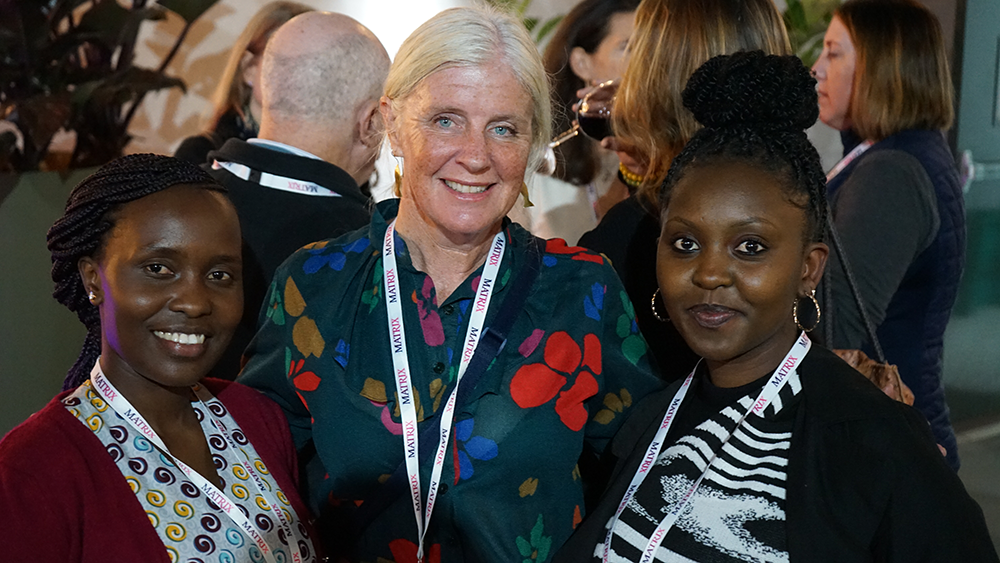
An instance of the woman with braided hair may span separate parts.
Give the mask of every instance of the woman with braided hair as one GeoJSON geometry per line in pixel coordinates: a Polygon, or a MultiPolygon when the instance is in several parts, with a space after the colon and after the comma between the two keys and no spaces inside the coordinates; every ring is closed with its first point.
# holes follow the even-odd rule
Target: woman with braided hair
{"type": "Polygon", "coordinates": [[[0,500],[5,560],[57,562],[218,560],[223,561],[314,561],[305,510],[296,492],[297,462],[281,409],[260,394],[238,384],[203,378],[225,349],[242,313],[241,242],[238,215],[220,185],[197,166],[169,157],[141,153],[114,160],[80,183],[71,194],[64,214],[48,232],[56,299],[78,315],[89,331],[80,356],[66,377],[65,391],[0,441],[0,500]]]}
{"type": "Polygon", "coordinates": [[[687,378],[641,400],[611,444],[618,463],[605,496],[575,532],[555,561],[748,561],[835,562],[998,561],[981,512],[938,451],[925,421],[915,409],[890,399],[831,352],[811,343],[807,333],[818,323],[819,308],[814,297],[829,252],[823,238],[826,205],[824,179],[817,154],[803,132],[817,118],[815,82],[798,58],[753,52],[714,57],[693,73],[682,99],[703,127],[672,162],[661,192],[661,232],[657,257],[658,315],[673,322],[690,348],[703,358],[687,378]]]}

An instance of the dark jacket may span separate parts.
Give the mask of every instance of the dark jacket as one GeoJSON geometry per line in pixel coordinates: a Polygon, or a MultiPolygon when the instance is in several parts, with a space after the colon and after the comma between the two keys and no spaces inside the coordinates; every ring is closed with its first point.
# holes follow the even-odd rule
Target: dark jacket
{"type": "MultiPolygon", "coordinates": [[[[916,562],[998,562],[981,510],[937,450],[923,417],[911,407],[890,400],[862,376],[825,349],[815,344],[798,369],[803,384],[789,452],[786,510],[787,544],[791,563],[916,562]]],[[[642,399],[614,440],[611,451],[619,460],[603,500],[583,522],[555,558],[554,563],[592,561],[595,546],[605,538],[605,526],[623,496],[680,382],[642,399]]]]}
{"type": "MultiPolygon", "coordinates": [[[[915,407],[929,419],[936,440],[949,451],[948,462],[957,470],[958,458],[942,383],[944,334],[956,297],[965,261],[966,231],[963,197],[954,159],[940,131],[906,130],[878,142],[831,180],[827,187],[834,220],[844,242],[845,249],[888,362],[897,365],[902,379],[915,392],[915,407]],[[905,235],[926,241],[898,239],[905,235]]],[[[830,347],[863,348],[872,356],[872,348],[859,322],[850,322],[857,310],[844,281],[842,270],[834,257],[828,267],[833,280],[835,338],[830,347]]],[[[845,155],[860,141],[850,133],[844,135],[845,155]]]]}
{"type": "Polygon", "coordinates": [[[369,198],[362,193],[353,178],[341,168],[325,161],[283,152],[237,139],[229,139],[220,150],[209,153],[209,162],[204,166],[212,176],[226,187],[238,213],[244,242],[243,262],[244,314],[231,343],[224,356],[210,374],[215,378],[234,379],[238,372],[242,353],[256,332],[256,323],[261,307],[266,304],[267,293],[274,271],[287,257],[306,244],[335,237],[367,225],[370,220],[369,198]],[[330,197],[306,195],[265,187],[254,181],[244,180],[224,169],[213,169],[210,164],[215,160],[244,164],[252,170],[312,182],[338,193],[341,197],[330,197]]]}

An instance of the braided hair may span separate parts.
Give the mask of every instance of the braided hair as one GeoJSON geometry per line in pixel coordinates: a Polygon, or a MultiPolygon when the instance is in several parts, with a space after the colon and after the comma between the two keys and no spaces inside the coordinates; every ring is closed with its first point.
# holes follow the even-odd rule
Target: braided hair
{"type": "Polygon", "coordinates": [[[702,65],[691,77],[683,93],[683,103],[704,127],[698,131],[673,161],[661,188],[660,209],[665,210],[670,200],[672,189],[689,169],[728,161],[741,161],[765,170],[782,180],[782,186],[792,203],[806,210],[806,236],[809,242],[819,242],[823,239],[826,216],[825,178],[817,151],[803,132],[818,119],[816,82],[809,71],[796,56],[765,55],[761,50],[714,57],[702,65]]]}
{"type": "Polygon", "coordinates": [[[53,297],[76,314],[87,329],[87,335],[80,355],[68,373],[63,386],[64,390],[77,387],[89,377],[90,371],[101,352],[101,322],[98,308],[90,302],[78,269],[80,258],[98,255],[102,249],[105,235],[114,227],[114,213],[121,205],[176,185],[190,184],[225,193],[225,188],[198,166],[170,157],[152,154],[136,154],[119,158],[103,166],[76,186],[70,195],[63,216],[56,221],[47,233],[47,244],[52,260],[51,276],[55,286],[53,297]]]}

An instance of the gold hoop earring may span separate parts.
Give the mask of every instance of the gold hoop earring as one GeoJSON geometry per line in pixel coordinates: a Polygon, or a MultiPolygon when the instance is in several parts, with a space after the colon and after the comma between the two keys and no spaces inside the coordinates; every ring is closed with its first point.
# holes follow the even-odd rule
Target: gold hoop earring
{"type": "Polygon", "coordinates": [[[393,192],[396,197],[401,198],[402,174],[399,164],[397,164],[394,170],[394,185],[393,192]]]}
{"type": "Polygon", "coordinates": [[[523,206],[526,208],[535,206],[530,200],[528,192],[528,188],[525,182],[522,183],[520,194],[522,195],[523,199],[523,206]]]}
{"type": "Polygon", "coordinates": [[[820,306],[815,296],[815,288],[808,294],[797,298],[793,304],[793,319],[797,327],[804,332],[810,332],[818,326],[822,314],[820,306]],[[807,328],[802,325],[799,319],[798,310],[800,301],[805,297],[810,299],[815,309],[816,315],[815,321],[811,327],[807,328]]]}
{"type": "Polygon", "coordinates": [[[657,289],[654,293],[651,299],[651,309],[654,317],[659,321],[665,323],[669,323],[670,319],[668,313],[664,312],[662,316],[657,308],[657,299],[661,294],[660,289],[657,289]]]}

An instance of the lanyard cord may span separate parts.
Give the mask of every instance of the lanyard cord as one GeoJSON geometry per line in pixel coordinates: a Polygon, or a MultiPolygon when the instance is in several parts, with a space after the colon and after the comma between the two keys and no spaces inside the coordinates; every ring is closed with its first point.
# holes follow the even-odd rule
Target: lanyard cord
{"type": "Polygon", "coordinates": [[[395,377],[403,429],[404,458],[418,534],[417,560],[422,562],[424,551],[424,540],[436,500],[454,416],[459,385],[468,367],[480,338],[506,245],[506,239],[501,231],[495,236],[491,245],[473,304],[455,385],[441,413],[439,442],[433,463],[425,510],[421,510],[421,490],[419,468],[417,420],[407,350],[400,295],[399,276],[395,253],[394,220],[386,229],[383,247],[383,279],[386,298],[387,318],[395,377]]]}
{"type": "MultiPolygon", "coordinates": [[[[648,447],[642,461],[614,515],[609,522],[604,544],[602,562],[607,563],[614,529],[620,516],[649,472],[659,455],[669,430],[694,378],[696,367],[687,377],[671,401],[656,433],[648,447]]],[[[751,406],[741,417],[734,428],[723,441],[717,450],[721,451],[751,413],[761,416],[768,405],[772,402],[811,347],[811,341],[803,331],[798,339],[758,395],[751,406]]],[[[695,482],[660,522],[648,541],[639,563],[650,563],[666,535],[673,526],[710,469],[719,452],[715,450],[702,472],[695,482]]]]}

